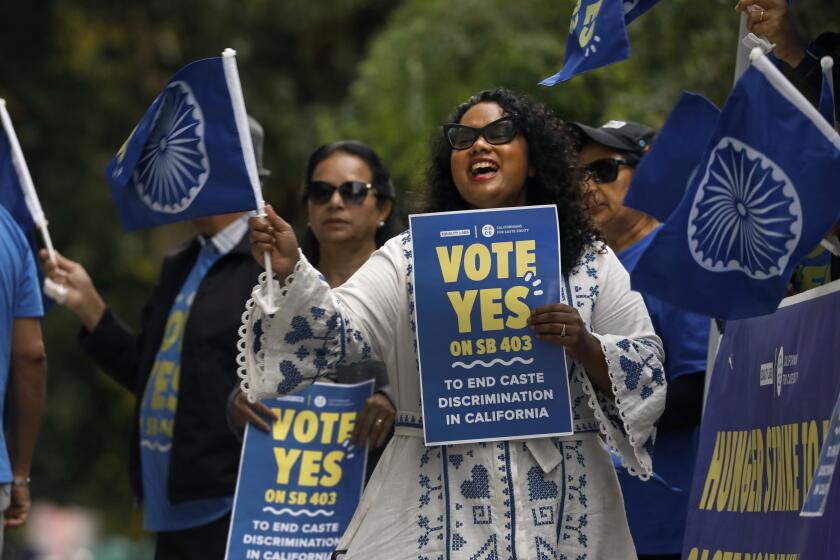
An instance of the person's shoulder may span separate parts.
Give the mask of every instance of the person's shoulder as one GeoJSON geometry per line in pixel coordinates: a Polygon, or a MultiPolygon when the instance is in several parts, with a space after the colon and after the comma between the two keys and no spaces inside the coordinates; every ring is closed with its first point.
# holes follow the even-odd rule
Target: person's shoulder
{"type": "Polygon", "coordinates": [[[573,265],[570,270],[570,276],[584,275],[591,278],[596,279],[600,276],[599,272],[604,270],[613,268],[616,263],[620,264],[619,260],[615,253],[605,242],[599,240],[595,240],[584,247],[581,254],[573,265]]]}
{"type": "Polygon", "coordinates": [[[0,204],[0,238],[12,243],[23,256],[30,249],[26,239],[26,235],[7,210],[0,204]]]}
{"type": "Polygon", "coordinates": [[[378,250],[390,258],[399,260],[408,258],[411,256],[412,246],[410,229],[405,231],[393,237],[384,243],[378,250]]]}

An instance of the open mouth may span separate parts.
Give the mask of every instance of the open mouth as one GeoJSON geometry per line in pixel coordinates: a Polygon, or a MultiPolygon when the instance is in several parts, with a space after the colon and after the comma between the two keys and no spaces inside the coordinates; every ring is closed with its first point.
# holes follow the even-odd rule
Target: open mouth
{"type": "Polygon", "coordinates": [[[473,163],[470,168],[470,174],[471,178],[479,180],[485,180],[490,178],[498,172],[499,166],[495,162],[488,160],[481,160],[473,163]]]}

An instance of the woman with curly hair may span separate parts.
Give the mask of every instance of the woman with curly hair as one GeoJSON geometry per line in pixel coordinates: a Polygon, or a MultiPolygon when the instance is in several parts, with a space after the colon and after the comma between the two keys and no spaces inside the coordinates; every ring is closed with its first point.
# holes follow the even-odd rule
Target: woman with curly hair
{"type": "MultiPolygon", "coordinates": [[[[564,346],[568,357],[575,434],[571,436],[425,447],[422,435],[420,389],[414,328],[413,257],[409,233],[390,240],[344,285],[332,291],[300,253],[292,229],[271,210],[267,219],[252,219],[251,242],[256,258],[270,250],[282,309],[272,318],[257,304],[248,313],[262,322],[264,363],[248,371],[247,390],[255,397],[272,395],[279,382],[308,383],[331,361],[361,359],[372,352],[385,361],[398,410],[395,435],[386,449],[339,548],[349,559],[557,559],[624,560],[635,557],[613,464],[603,440],[620,456],[629,471],[645,478],[651,474],[650,448],[665,400],[662,348],[640,296],[630,290],[628,275],[609,248],[600,241],[581,204],[580,178],[574,167],[570,141],[563,123],[547,109],[504,89],[481,92],[460,105],[435,144],[430,172],[427,211],[512,207],[530,204],[556,204],[560,223],[562,271],[572,290],[558,303],[533,309],[529,322],[539,339],[564,346]],[[329,350],[315,357],[298,350],[320,347],[330,339],[329,350]],[[298,317],[307,317],[308,330],[302,334],[298,317]],[[314,307],[320,319],[308,320],[314,307]]],[[[262,301],[262,288],[255,290],[256,301],[262,301]]]]}

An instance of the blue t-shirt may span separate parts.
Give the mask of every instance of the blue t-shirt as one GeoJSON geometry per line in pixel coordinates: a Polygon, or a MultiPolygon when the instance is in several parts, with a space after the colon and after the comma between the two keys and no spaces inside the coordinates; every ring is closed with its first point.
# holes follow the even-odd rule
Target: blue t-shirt
{"type": "MultiPolygon", "coordinates": [[[[631,532],[638,554],[664,554],[681,552],[684,529],[699,436],[699,427],[666,431],[658,430],[653,455],[654,476],[645,483],[620,468],[619,475],[631,532]]],[[[687,374],[705,371],[709,329],[709,318],[677,308],[658,299],[642,294],[656,332],[664,344],[666,378],[670,381],[687,374]]],[[[632,272],[640,257],[657,234],[658,228],[641,240],[617,255],[627,270],[632,272]]],[[[680,271],[673,271],[678,279],[680,271]]]]}
{"type": "Polygon", "coordinates": [[[15,318],[43,317],[43,309],[37,273],[31,249],[22,231],[4,208],[0,205],[0,483],[7,483],[13,481],[13,476],[4,437],[3,421],[5,397],[10,365],[12,333],[15,318]]]}
{"type": "Polygon", "coordinates": [[[157,354],[144,394],[140,412],[140,440],[141,462],[144,498],[144,525],[147,530],[156,532],[181,530],[201,526],[220,518],[231,509],[232,497],[202,499],[173,504],[168,500],[167,487],[171,449],[178,398],[178,388],[183,337],[191,305],[203,277],[220,255],[210,243],[206,243],[202,248],[170,311],[161,345],[157,354]]]}

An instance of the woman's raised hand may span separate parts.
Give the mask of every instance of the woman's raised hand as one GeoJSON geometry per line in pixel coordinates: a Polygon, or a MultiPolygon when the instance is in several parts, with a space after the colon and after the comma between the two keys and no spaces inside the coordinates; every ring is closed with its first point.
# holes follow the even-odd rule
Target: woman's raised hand
{"type": "Polygon", "coordinates": [[[278,280],[282,283],[293,270],[299,259],[298,243],[294,231],[290,225],[276,214],[271,206],[267,204],[265,208],[267,216],[250,218],[250,240],[253,257],[262,265],[264,261],[264,253],[268,252],[271,257],[271,265],[274,272],[278,276],[278,280]]]}

